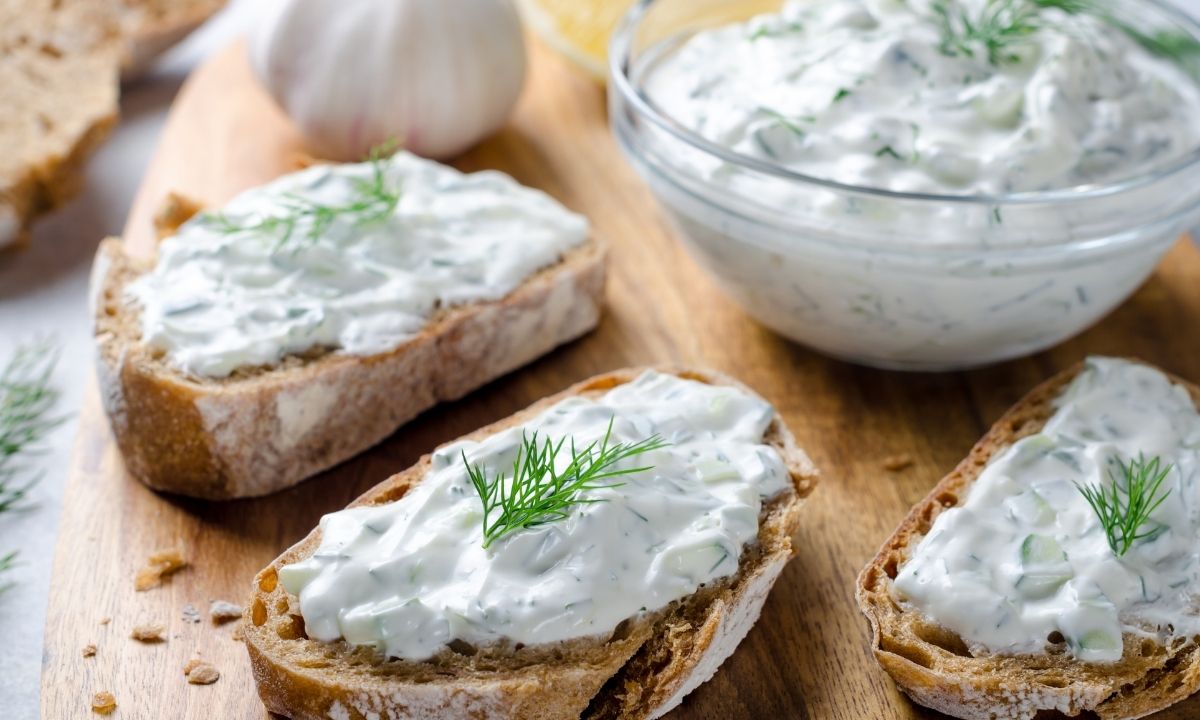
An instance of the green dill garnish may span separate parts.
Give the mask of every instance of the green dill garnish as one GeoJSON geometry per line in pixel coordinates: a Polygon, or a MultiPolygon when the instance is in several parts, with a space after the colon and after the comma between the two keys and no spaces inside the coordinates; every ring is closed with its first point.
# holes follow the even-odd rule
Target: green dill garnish
{"type": "Polygon", "coordinates": [[[891,145],[885,145],[876,152],[874,156],[878,157],[889,156],[897,160],[904,160],[903,156],[898,153],[891,145]]]}
{"type": "Polygon", "coordinates": [[[843,87],[839,89],[832,99],[831,103],[837,103],[843,100],[852,94],[852,90],[843,87]]]}
{"type": "Polygon", "coordinates": [[[224,234],[247,232],[277,239],[272,252],[277,252],[295,238],[298,227],[307,222],[303,237],[306,241],[314,241],[320,238],[338,218],[347,218],[360,227],[381,223],[393,214],[401,198],[400,188],[391,186],[386,176],[387,160],[394,149],[394,144],[390,143],[373,148],[368,161],[373,166],[370,180],[356,180],[353,185],[355,194],[352,200],[340,205],[326,205],[294,193],[284,194],[282,204],[286,212],[247,223],[238,223],[219,212],[206,214],[207,218],[215,230],[224,234]]]}
{"type": "Polygon", "coordinates": [[[934,0],[930,7],[938,22],[941,35],[939,49],[944,55],[974,57],[981,48],[990,64],[998,65],[1002,62],[1019,62],[1020,56],[1014,52],[1014,46],[1025,41],[1040,29],[1039,6],[1023,0],[988,0],[977,17],[972,18],[966,8],[953,0],[934,0]]]}
{"type": "Polygon", "coordinates": [[[1047,9],[1057,9],[1068,15],[1091,15],[1120,30],[1151,53],[1176,62],[1194,74],[1200,66],[1200,41],[1181,31],[1163,30],[1145,33],[1117,17],[1104,6],[1103,0],[987,0],[977,16],[972,17],[958,0],[934,0],[930,6],[941,31],[939,50],[945,55],[973,57],[981,50],[991,65],[1020,62],[1021,57],[1015,50],[1047,25],[1040,12],[1047,9]]]}
{"type": "Polygon", "coordinates": [[[1136,460],[1130,460],[1128,464],[1118,461],[1122,477],[1114,477],[1110,470],[1111,485],[1076,485],[1096,514],[1105,532],[1109,546],[1115,556],[1120,557],[1127,553],[1135,541],[1159,534],[1158,528],[1139,533],[1151,513],[1161,505],[1170,494],[1170,489],[1159,496],[1158,491],[1173,466],[1160,467],[1160,458],[1156,457],[1148,461],[1141,453],[1136,460]]]}
{"type": "MultiPolygon", "coordinates": [[[[52,375],[59,355],[50,341],[43,340],[18,347],[0,373],[0,513],[20,508],[31,490],[40,479],[40,475],[32,474],[27,461],[29,456],[38,452],[38,445],[52,429],[61,423],[64,418],[52,416],[51,412],[60,395],[51,383],[52,375]]],[[[0,558],[0,574],[12,567],[17,554],[14,550],[0,558]]]]}
{"type": "Polygon", "coordinates": [[[795,118],[791,118],[776,110],[765,106],[760,106],[759,111],[768,116],[798,136],[803,137],[807,135],[807,131],[797,123],[799,122],[813,122],[816,120],[811,116],[803,116],[795,118]]]}
{"type": "Polygon", "coordinates": [[[478,493],[483,506],[483,548],[488,548],[496,541],[516,531],[566,519],[574,506],[601,502],[605,499],[579,497],[582,492],[620,486],[624,483],[609,482],[614,478],[653,469],[649,466],[621,470],[613,468],[618,462],[665,447],[666,443],[657,434],[635,444],[611,443],[612,419],[603,438],[579,450],[571,439],[569,447],[571,461],[560,471],[556,469],[557,462],[567,443],[565,438],[555,443],[547,438],[539,444],[538,432],[522,436],[522,444],[513,463],[511,481],[507,482],[502,472],[489,480],[486,469],[469,463],[464,452],[462,458],[471,481],[478,493]]]}

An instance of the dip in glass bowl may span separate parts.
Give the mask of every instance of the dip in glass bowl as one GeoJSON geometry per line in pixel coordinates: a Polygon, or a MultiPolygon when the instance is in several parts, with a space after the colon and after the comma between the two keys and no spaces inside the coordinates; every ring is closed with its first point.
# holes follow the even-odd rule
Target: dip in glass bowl
{"type": "Polygon", "coordinates": [[[705,0],[642,0],[623,19],[611,46],[610,116],[618,143],[673,221],[690,252],[734,299],[763,324],[821,352],[868,365],[911,370],[940,370],[981,365],[1035,352],[1082,331],[1139,287],[1179,235],[1200,219],[1200,90],[1194,71],[1200,63],[1200,25],[1157,0],[1131,0],[1046,7],[1052,0],[965,1],[829,0],[784,3],[705,0]]]}

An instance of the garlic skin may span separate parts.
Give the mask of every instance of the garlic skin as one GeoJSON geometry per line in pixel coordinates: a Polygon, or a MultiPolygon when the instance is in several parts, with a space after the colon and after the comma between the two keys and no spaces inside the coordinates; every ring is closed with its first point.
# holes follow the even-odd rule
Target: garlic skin
{"type": "Polygon", "coordinates": [[[393,140],[415,154],[442,160],[459,154],[505,125],[523,86],[527,64],[521,21],[511,0],[272,0],[250,36],[250,62],[260,82],[297,125],[313,152],[331,160],[354,161],[365,159],[372,148],[393,140]]]}

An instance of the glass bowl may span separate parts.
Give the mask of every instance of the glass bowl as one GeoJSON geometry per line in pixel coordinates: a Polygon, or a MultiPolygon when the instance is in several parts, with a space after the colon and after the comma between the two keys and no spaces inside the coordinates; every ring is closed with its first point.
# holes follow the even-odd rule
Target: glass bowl
{"type": "MultiPolygon", "coordinates": [[[[1200,218],[1200,149],[1148,173],[1119,183],[999,196],[962,196],[896,192],[849,185],[807,176],[714,144],[667,116],[643,91],[644,80],[659,61],[697,31],[780,7],[782,2],[732,0],[640,0],[617,28],[610,49],[609,111],[612,129],[625,155],[667,213],[691,254],[751,316],[783,335],[826,354],[867,365],[905,370],[947,370],[981,365],[1033,353],[1083,331],[1123,301],[1146,279],[1168,248],[1200,218]]],[[[1118,0],[1113,12],[1141,29],[1170,28],[1200,39],[1200,24],[1157,0],[1118,0]]]]}

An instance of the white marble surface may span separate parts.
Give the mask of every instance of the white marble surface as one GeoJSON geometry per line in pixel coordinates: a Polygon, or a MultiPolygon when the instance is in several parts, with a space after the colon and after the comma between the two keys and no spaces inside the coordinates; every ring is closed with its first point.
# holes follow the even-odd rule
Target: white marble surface
{"type": "MultiPolygon", "coordinates": [[[[152,152],[169,104],[188,70],[206,55],[228,43],[253,21],[257,0],[235,0],[232,7],[163,59],[150,76],[124,89],[120,125],[89,164],[87,190],[71,204],[37,226],[30,250],[0,258],[0,361],[19,341],[49,334],[57,339],[62,353],[55,380],[63,395],[58,408],[68,418],[45,443],[46,453],[37,460],[45,474],[27,511],[0,518],[0,556],[12,549],[20,550],[20,562],[7,579],[15,584],[0,595],[0,697],[4,704],[3,717],[18,720],[37,717],[45,607],[62,493],[76,426],[75,420],[92,357],[87,314],[87,277],[96,244],[103,236],[120,233],[131,201],[152,152]]],[[[1177,0],[1182,5],[1200,14],[1200,0],[1177,0]]]]}

